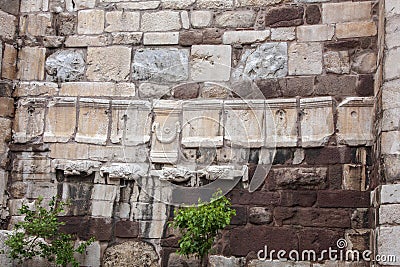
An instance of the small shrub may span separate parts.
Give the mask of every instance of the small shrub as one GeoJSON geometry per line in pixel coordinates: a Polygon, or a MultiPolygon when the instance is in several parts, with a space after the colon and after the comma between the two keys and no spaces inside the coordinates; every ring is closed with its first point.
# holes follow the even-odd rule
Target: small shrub
{"type": "Polygon", "coordinates": [[[57,201],[55,196],[50,202],[48,210],[42,206],[43,197],[39,197],[35,202],[34,209],[31,210],[27,205],[23,205],[19,210],[20,214],[25,216],[24,221],[18,222],[15,226],[14,232],[8,237],[5,243],[9,248],[9,256],[21,262],[37,257],[44,258],[51,262],[55,262],[57,266],[67,266],[70,262],[73,267],[78,267],[79,264],[74,257],[75,252],[82,254],[85,250],[94,240],[94,237],[80,244],[76,249],[74,246],[74,241],[71,235],[60,232],[59,227],[66,223],[59,222],[57,217],[63,210],[64,206],[69,205],[61,201],[57,201]]]}
{"type": "Polygon", "coordinates": [[[211,248],[215,238],[222,229],[229,225],[232,217],[236,215],[236,211],[232,209],[230,200],[224,196],[221,196],[221,190],[213,195],[210,203],[203,202],[199,199],[197,207],[196,205],[180,208],[174,211],[174,220],[170,223],[173,228],[178,228],[182,236],[179,242],[179,247],[178,254],[189,256],[191,254],[204,260],[204,256],[207,255],[211,248]]]}

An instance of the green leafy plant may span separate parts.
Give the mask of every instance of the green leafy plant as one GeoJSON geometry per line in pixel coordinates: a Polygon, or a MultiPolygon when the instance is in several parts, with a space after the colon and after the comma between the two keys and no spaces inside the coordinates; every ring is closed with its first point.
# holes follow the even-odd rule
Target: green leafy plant
{"type": "Polygon", "coordinates": [[[66,223],[59,222],[57,216],[64,211],[64,207],[69,204],[62,201],[57,201],[56,197],[53,197],[49,204],[49,210],[42,206],[43,197],[39,197],[35,202],[33,210],[24,204],[19,210],[20,214],[25,216],[24,221],[16,223],[13,234],[9,235],[5,243],[9,248],[8,254],[12,259],[16,259],[20,262],[31,259],[34,257],[41,257],[46,259],[51,262],[55,262],[57,266],[66,266],[70,263],[73,267],[77,267],[80,265],[74,257],[75,252],[82,254],[85,250],[94,240],[93,238],[81,243],[76,249],[74,246],[74,241],[71,235],[60,232],[59,228],[66,223]]]}
{"type": "Polygon", "coordinates": [[[229,225],[232,217],[236,215],[236,211],[232,209],[230,200],[224,196],[221,196],[221,191],[219,191],[213,195],[210,203],[202,202],[199,198],[198,205],[187,207],[183,207],[175,210],[174,215],[174,219],[170,224],[173,228],[178,228],[182,236],[179,241],[179,247],[178,254],[189,256],[192,255],[199,257],[203,260],[210,250],[215,238],[222,229],[229,225]]]}

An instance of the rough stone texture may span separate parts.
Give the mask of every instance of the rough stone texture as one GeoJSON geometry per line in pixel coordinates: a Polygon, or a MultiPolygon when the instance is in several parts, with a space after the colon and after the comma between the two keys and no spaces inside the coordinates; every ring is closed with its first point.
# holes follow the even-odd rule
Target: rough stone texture
{"type": "Polygon", "coordinates": [[[296,38],[295,27],[281,27],[279,28],[272,28],[271,31],[271,40],[282,41],[290,41],[295,39],[296,38]]]}
{"type": "Polygon", "coordinates": [[[120,82],[122,83],[100,82],[70,82],[68,83],[62,83],[59,92],[60,96],[113,96],[126,97],[131,97],[135,96],[135,83],[126,83],[120,82]]]}
{"type": "Polygon", "coordinates": [[[48,113],[46,117],[46,127],[43,138],[45,142],[66,142],[72,137],[75,130],[76,118],[76,102],[75,98],[61,98],[54,101],[49,102],[48,107],[48,113]]]}
{"type": "Polygon", "coordinates": [[[16,17],[0,10],[0,35],[7,39],[12,39],[14,36],[16,29],[16,17]]]}
{"type": "Polygon", "coordinates": [[[145,99],[149,98],[160,99],[164,97],[170,96],[170,88],[168,85],[164,85],[155,83],[142,83],[139,87],[139,95],[140,97],[145,99]]]}
{"type": "Polygon", "coordinates": [[[51,35],[53,32],[51,21],[51,17],[50,14],[30,14],[30,15],[22,17],[20,20],[20,35],[25,35],[40,36],[51,35]]]}
{"type": "Polygon", "coordinates": [[[196,4],[197,8],[200,9],[221,9],[232,8],[233,6],[233,1],[231,0],[198,0],[196,4]]]}
{"type": "Polygon", "coordinates": [[[380,203],[383,204],[396,204],[400,203],[400,196],[399,194],[400,190],[400,186],[399,184],[395,184],[391,185],[387,184],[389,185],[383,185],[381,186],[380,199],[380,203]]]}
{"type": "Polygon", "coordinates": [[[112,32],[123,31],[127,32],[132,31],[139,31],[140,13],[138,12],[116,11],[110,11],[112,12],[107,12],[105,16],[106,21],[106,25],[107,25],[105,29],[106,32],[112,32]]]}
{"type": "Polygon", "coordinates": [[[180,30],[182,26],[181,23],[180,16],[179,12],[169,11],[157,11],[159,12],[150,13],[146,13],[142,14],[141,23],[141,30],[145,32],[148,31],[161,31],[180,30]]]}
{"type": "Polygon", "coordinates": [[[400,223],[400,205],[398,204],[391,204],[387,205],[381,205],[379,209],[379,224],[382,225],[388,224],[391,225],[397,224],[398,226],[400,223]]]}
{"type": "Polygon", "coordinates": [[[251,49],[245,50],[241,57],[239,64],[233,75],[235,80],[244,79],[253,79],[251,80],[259,79],[274,78],[283,77],[287,75],[287,44],[283,42],[277,43],[265,43],[259,46],[255,49],[251,49]]]}
{"type": "Polygon", "coordinates": [[[273,169],[270,175],[273,177],[273,181],[270,186],[279,189],[320,189],[324,187],[327,176],[327,168],[287,168],[289,169],[284,168],[282,169],[273,169]]]}
{"type": "Polygon", "coordinates": [[[201,264],[200,260],[192,256],[191,257],[187,257],[179,255],[175,253],[171,253],[169,256],[168,263],[168,267],[178,267],[187,266],[200,267],[201,265],[201,264]]]}
{"type": "Polygon", "coordinates": [[[318,24],[321,20],[321,13],[320,9],[318,5],[308,5],[305,12],[306,19],[306,23],[309,24],[318,24]]]}
{"type": "Polygon", "coordinates": [[[326,24],[331,23],[349,22],[358,21],[364,21],[370,19],[371,15],[371,10],[372,6],[370,1],[363,2],[354,2],[334,3],[326,3],[322,4],[322,23],[326,24]]]}
{"type": "Polygon", "coordinates": [[[163,8],[170,9],[185,9],[189,7],[194,3],[195,3],[195,0],[182,0],[184,1],[176,0],[161,0],[161,5],[163,8]]]}
{"type": "Polygon", "coordinates": [[[37,47],[23,47],[19,54],[20,59],[18,63],[18,78],[22,80],[44,80],[44,71],[45,55],[46,49],[37,47]]]}
{"type": "Polygon", "coordinates": [[[34,12],[47,11],[48,9],[49,1],[47,0],[40,0],[36,1],[28,0],[23,0],[21,1],[20,10],[22,12],[34,12]]]}
{"type": "Polygon", "coordinates": [[[150,244],[144,242],[138,241],[128,241],[121,244],[116,245],[106,249],[102,261],[102,265],[106,267],[118,266],[125,267],[142,267],[140,266],[157,267],[158,265],[158,258],[157,254],[154,249],[150,244]]]}
{"type": "Polygon", "coordinates": [[[268,30],[266,31],[240,31],[242,32],[231,31],[225,32],[223,36],[223,43],[226,44],[231,44],[240,43],[242,44],[260,42],[265,41],[269,36],[270,35],[270,31],[268,30]]]}
{"type": "Polygon", "coordinates": [[[122,9],[142,10],[155,9],[157,9],[160,5],[160,1],[139,1],[137,2],[132,2],[118,3],[116,4],[117,8],[122,9]]]}
{"type": "Polygon", "coordinates": [[[225,45],[218,46],[216,45],[193,45],[191,51],[191,78],[195,81],[228,81],[230,77],[231,65],[231,46],[225,45]]]}
{"type": "Polygon", "coordinates": [[[192,11],[190,14],[191,23],[194,29],[195,28],[201,28],[210,26],[210,25],[212,21],[213,15],[211,11],[192,11]]]}
{"type": "Polygon", "coordinates": [[[289,56],[288,63],[289,75],[300,75],[321,74],[322,70],[322,46],[317,43],[292,43],[289,47],[288,58],[289,56]]]}
{"type": "Polygon", "coordinates": [[[164,33],[146,33],[144,34],[143,43],[145,45],[171,45],[178,44],[179,40],[179,32],[166,32],[164,33]]]}
{"type": "Polygon", "coordinates": [[[285,27],[302,25],[303,23],[303,18],[304,8],[301,6],[294,6],[296,5],[291,6],[287,5],[289,6],[285,6],[274,8],[272,8],[267,11],[265,16],[266,18],[265,24],[266,26],[275,27],[285,27]]]}
{"type": "Polygon", "coordinates": [[[400,22],[400,16],[394,16],[396,17],[391,17],[387,18],[385,30],[386,34],[385,35],[385,45],[390,49],[397,46],[400,42],[399,31],[398,26],[400,22]]]}
{"type": "Polygon", "coordinates": [[[96,81],[125,81],[129,79],[130,72],[131,54],[131,48],[123,46],[108,46],[110,47],[98,48],[89,48],[87,53],[87,63],[88,65],[86,73],[88,79],[96,81]]]}
{"type": "Polygon", "coordinates": [[[377,253],[379,253],[379,255],[393,255],[397,258],[395,262],[388,262],[382,261],[379,263],[383,264],[398,265],[400,260],[400,246],[396,238],[400,233],[400,226],[393,226],[389,227],[385,226],[382,226],[377,229],[378,230],[377,237],[377,253]]]}
{"type": "Polygon", "coordinates": [[[254,23],[256,17],[256,13],[253,11],[226,11],[222,13],[217,15],[216,14],[215,21],[216,26],[221,27],[227,27],[236,28],[241,27],[246,28],[251,27],[254,23]]]}
{"type": "Polygon", "coordinates": [[[352,69],[358,73],[373,73],[376,69],[376,54],[371,51],[365,51],[367,52],[357,54],[353,57],[352,62],[352,69]]]}
{"type": "Polygon", "coordinates": [[[102,35],[94,35],[96,36],[90,35],[72,35],[67,37],[66,36],[65,45],[67,47],[78,47],[99,46],[103,46],[109,44],[110,42],[107,37],[108,36],[102,35]]]}
{"type": "Polygon", "coordinates": [[[187,83],[176,86],[172,90],[172,94],[175,99],[190,99],[197,98],[199,94],[199,91],[200,87],[198,83],[187,83]]]}
{"type": "Polygon", "coordinates": [[[85,69],[85,63],[83,53],[79,51],[69,50],[62,50],[55,53],[49,56],[46,60],[46,65],[45,65],[47,73],[50,77],[50,81],[58,81],[62,82],[75,81],[81,80],[83,77],[85,69]]]}
{"type": "Polygon", "coordinates": [[[188,79],[188,62],[189,58],[188,51],[183,49],[170,48],[168,49],[153,49],[147,48],[145,49],[139,49],[135,51],[132,66],[132,78],[136,80],[145,80],[151,82],[164,81],[171,82],[182,81],[188,79]]]}
{"type": "Polygon", "coordinates": [[[333,25],[315,25],[311,26],[301,26],[297,27],[297,38],[299,42],[325,41],[330,40],[333,38],[335,29],[333,25]]]}
{"type": "Polygon", "coordinates": [[[396,63],[400,57],[400,48],[395,48],[393,49],[388,51],[387,55],[385,58],[385,79],[389,80],[390,79],[397,78],[400,76],[398,71],[399,71],[400,68],[398,64],[396,63]]]}
{"type": "Polygon", "coordinates": [[[266,6],[275,5],[283,2],[283,0],[237,0],[239,1],[235,2],[235,6],[238,7],[255,6],[255,7],[262,6],[266,6]]]}
{"type": "Polygon", "coordinates": [[[20,1],[18,0],[0,0],[0,9],[7,13],[14,15],[18,15],[19,10],[20,6],[20,1]]]}
{"type": "Polygon", "coordinates": [[[137,45],[141,43],[141,41],[143,33],[141,32],[122,32],[120,33],[112,33],[112,44],[122,44],[137,45]]]}
{"type": "Polygon", "coordinates": [[[80,34],[99,34],[103,32],[104,28],[104,11],[102,10],[96,10],[92,9],[94,10],[83,10],[78,12],[78,16],[77,33],[80,34]]]}
{"type": "Polygon", "coordinates": [[[349,55],[348,51],[329,51],[323,54],[324,66],[325,68],[328,73],[343,74],[347,74],[350,72],[350,68],[349,55]]]}
{"type": "Polygon", "coordinates": [[[375,36],[377,33],[377,28],[375,22],[350,22],[346,23],[342,23],[336,24],[336,37],[339,38],[347,38],[358,37],[371,36],[375,36]]]}
{"type": "Polygon", "coordinates": [[[271,223],[273,218],[271,210],[267,208],[263,207],[253,207],[249,208],[249,221],[250,223],[259,225],[263,224],[267,224],[271,223]]]}
{"type": "Polygon", "coordinates": [[[210,255],[209,258],[209,266],[212,267],[239,267],[244,266],[245,262],[245,260],[244,258],[226,257],[218,255],[210,255]]]}
{"type": "Polygon", "coordinates": [[[315,85],[316,83],[315,90],[316,95],[340,95],[349,96],[354,95],[357,89],[357,81],[356,76],[350,75],[343,75],[339,76],[335,75],[323,75],[316,78],[315,85]]]}
{"type": "Polygon", "coordinates": [[[17,56],[17,51],[12,45],[6,44],[5,43],[2,61],[2,66],[1,77],[7,79],[12,80],[16,78],[16,74],[17,56]]]}

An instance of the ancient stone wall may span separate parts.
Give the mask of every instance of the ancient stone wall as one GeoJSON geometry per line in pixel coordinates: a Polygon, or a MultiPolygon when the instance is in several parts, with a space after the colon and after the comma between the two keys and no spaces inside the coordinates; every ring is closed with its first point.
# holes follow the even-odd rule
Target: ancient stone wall
{"type": "MultiPolygon", "coordinates": [[[[378,41],[378,17],[393,16],[393,25],[386,23],[388,58],[396,57],[396,0],[389,1],[395,8],[384,12],[378,1],[293,0],[164,0],[140,1],[118,0],[21,0],[20,9],[15,2],[0,1],[2,68],[1,116],[4,143],[1,162],[4,191],[0,192],[8,228],[21,219],[17,211],[20,206],[42,196],[48,199],[57,194],[73,203],[61,219],[66,222],[64,229],[83,240],[95,235],[96,241],[83,264],[98,266],[102,254],[106,259],[128,246],[123,242],[142,240],[152,243],[157,253],[150,253],[162,266],[174,266],[180,261],[173,252],[177,249],[177,236],[166,224],[172,217],[173,204],[193,202],[207,190],[196,190],[206,185],[226,187],[237,213],[230,227],[222,233],[214,250],[222,255],[247,258],[239,261],[262,267],[255,254],[266,245],[271,249],[299,250],[314,249],[318,252],[336,245],[338,239],[345,238],[349,249],[371,249],[370,231],[373,226],[370,192],[380,183],[378,169],[370,175],[380,152],[371,153],[373,143],[377,149],[396,134],[396,109],[384,112],[392,122],[377,139],[374,112],[381,109],[373,90],[381,84],[377,62],[381,62],[383,43],[378,41]]],[[[397,69],[388,66],[386,81],[398,78],[397,69]]],[[[385,165],[395,162],[397,150],[391,146],[385,165]]],[[[397,95],[389,89],[388,104],[397,95]]],[[[395,167],[389,179],[392,183],[397,175],[395,167]]]]}

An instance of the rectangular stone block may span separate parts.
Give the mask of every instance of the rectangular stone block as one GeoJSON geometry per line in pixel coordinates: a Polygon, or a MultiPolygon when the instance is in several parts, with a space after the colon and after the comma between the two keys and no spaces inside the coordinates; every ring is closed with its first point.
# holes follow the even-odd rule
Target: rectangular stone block
{"type": "Polygon", "coordinates": [[[297,103],[296,99],[282,99],[278,100],[266,100],[266,140],[265,147],[296,147],[298,138],[297,119],[297,103]]]}
{"type": "Polygon", "coordinates": [[[137,2],[132,2],[118,3],[116,4],[117,8],[122,9],[141,10],[156,9],[159,7],[161,2],[159,1],[139,1],[137,2]]]}
{"type": "Polygon", "coordinates": [[[381,205],[379,209],[379,225],[383,225],[387,224],[392,225],[400,225],[400,205],[398,204],[390,204],[386,205],[381,205]]]}
{"type": "Polygon", "coordinates": [[[0,36],[1,36],[6,39],[13,39],[16,31],[17,18],[13,15],[7,13],[0,10],[0,36]]]}
{"type": "Polygon", "coordinates": [[[210,26],[212,21],[213,15],[211,11],[202,11],[198,10],[200,11],[192,11],[190,14],[191,23],[194,29],[195,28],[201,28],[210,26]]]}
{"type": "Polygon", "coordinates": [[[12,98],[4,97],[0,97],[0,116],[3,117],[13,117],[14,113],[14,99],[12,98]]]}
{"type": "Polygon", "coordinates": [[[400,14],[400,6],[398,1],[394,0],[385,0],[385,16],[389,17],[391,16],[400,14]]]}
{"type": "Polygon", "coordinates": [[[322,23],[335,23],[346,22],[361,21],[370,20],[372,13],[372,3],[369,1],[361,2],[360,1],[356,2],[330,3],[322,3],[322,23]]]}
{"type": "Polygon", "coordinates": [[[92,46],[90,47],[101,46],[105,46],[109,44],[109,40],[106,35],[97,35],[93,36],[87,35],[71,35],[66,37],[65,44],[66,47],[85,47],[92,46]]]}
{"type": "Polygon", "coordinates": [[[195,81],[228,81],[230,77],[231,65],[231,46],[227,45],[193,45],[191,49],[191,78],[195,81]]]}
{"type": "Polygon", "coordinates": [[[239,11],[238,10],[234,11],[228,11],[220,13],[215,14],[215,24],[217,27],[224,28],[251,28],[254,24],[256,18],[256,14],[255,11],[251,10],[243,10],[239,11]]]}
{"type": "Polygon", "coordinates": [[[45,199],[50,199],[57,194],[57,185],[56,183],[52,183],[46,182],[48,183],[43,182],[37,183],[33,182],[29,182],[28,185],[27,190],[26,197],[32,199],[37,199],[38,197],[42,197],[45,199]]]}
{"type": "Polygon", "coordinates": [[[262,42],[266,40],[270,35],[270,30],[266,30],[262,31],[230,31],[224,32],[223,37],[223,44],[236,44],[234,43],[243,44],[249,44],[257,42],[262,42]]]}
{"type": "Polygon", "coordinates": [[[117,44],[115,45],[121,44],[121,45],[125,44],[136,45],[141,44],[142,37],[143,33],[141,32],[119,32],[117,33],[112,33],[112,44],[117,44]]]}
{"type": "MultiPolygon", "coordinates": [[[[398,47],[387,51],[385,54],[384,67],[384,78],[385,80],[389,80],[397,78],[400,78],[400,67],[398,63],[398,60],[400,60],[400,48],[398,47]]],[[[398,80],[397,83],[399,82],[398,80]]],[[[385,84],[384,87],[386,86],[385,84]]]]}
{"type": "Polygon", "coordinates": [[[322,74],[322,45],[318,43],[292,43],[289,47],[288,54],[289,60],[288,58],[289,75],[299,75],[322,74]]]}
{"type": "Polygon", "coordinates": [[[151,127],[152,118],[151,117],[151,103],[147,101],[143,101],[137,100],[133,101],[121,100],[112,100],[112,114],[111,143],[121,143],[125,145],[137,145],[146,143],[150,141],[151,127]]]}
{"type": "Polygon", "coordinates": [[[163,31],[167,31],[180,30],[182,26],[180,18],[180,13],[176,11],[171,11],[167,10],[169,11],[148,12],[142,14],[141,21],[141,31],[146,32],[163,31]]]}
{"type": "Polygon", "coordinates": [[[181,130],[180,118],[182,110],[182,101],[158,100],[153,103],[153,111],[155,115],[152,127],[152,141],[150,155],[151,162],[166,163],[173,164],[177,162],[178,158],[179,138],[179,134],[181,130]]]}
{"type": "Polygon", "coordinates": [[[112,12],[107,12],[105,17],[106,19],[106,23],[107,27],[105,29],[106,32],[130,32],[137,31],[139,30],[140,14],[139,12],[119,11],[110,11],[112,12]]]}
{"type": "Polygon", "coordinates": [[[77,30],[78,34],[100,34],[103,32],[104,28],[104,11],[102,10],[97,9],[94,9],[90,10],[83,10],[78,12],[78,21],[77,30]]]}
{"type": "Polygon", "coordinates": [[[85,97],[98,96],[130,97],[134,97],[136,94],[135,83],[127,83],[121,82],[123,83],[101,82],[70,82],[68,83],[62,83],[59,94],[61,96],[81,96],[85,97]]]}
{"type": "Polygon", "coordinates": [[[264,145],[265,137],[265,104],[263,100],[244,101],[234,100],[224,102],[224,112],[226,115],[224,127],[224,138],[230,146],[237,146],[249,148],[250,147],[260,147],[264,145]]]}
{"type": "Polygon", "coordinates": [[[383,157],[384,163],[383,165],[384,173],[385,180],[388,182],[392,182],[399,181],[400,179],[400,155],[398,154],[396,155],[386,155],[383,157]]]}
{"type": "Polygon", "coordinates": [[[58,92],[58,86],[56,83],[46,82],[21,82],[17,84],[17,85],[14,92],[14,96],[18,97],[35,96],[55,96],[58,92]]]}
{"type": "Polygon", "coordinates": [[[143,42],[144,45],[169,45],[178,44],[179,38],[179,32],[169,32],[157,33],[153,33],[149,32],[151,33],[144,33],[143,42]]]}
{"type": "Polygon", "coordinates": [[[379,204],[399,204],[400,202],[400,184],[389,184],[387,185],[382,185],[380,189],[380,194],[378,198],[379,204]]]}
{"type": "Polygon", "coordinates": [[[149,157],[149,149],[146,145],[142,146],[103,146],[89,145],[89,158],[93,160],[105,161],[122,162],[135,162],[140,163],[148,161],[149,157]]]}
{"type": "Polygon", "coordinates": [[[300,42],[327,41],[333,39],[334,33],[335,30],[334,25],[313,25],[309,26],[301,26],[297,27],[297,40],[300,42]]]}
{"type": "Polygon", "coordinates": [[[377,235],[377,254],[381,255],[381,256],[385,255],[385,262],[383,259],[379,262],[381,265],[390,266],[390,265],[397,266],[400,264],[400,245],[398,241],[398,236],[400,236],[400,226],[382,226],[378,227],[376,235],[377,235]]]}
{"type": "Polygon", "coordinates": [[[328,141],[331,135],[334,134],[333,103],[332,97],[319,97],[317,98],[308,98],[300,99],[300,108],[302,113],[301,118],[301,138],[303,147],[313,147],[324,146],[328,141]]]}
{"type": "Polygon", "coordinates": [[[109,101],[107,100],[83,98],[79,100],[79,106],[80,108],[79,113],[78,126],[76,135],[75,140],[79,142],[97,144],[105,144],[107,139],[108,126],[109,122],[109,101]]]}
{"type": "Polygon", "coordinates": [[[400,131],[392,131],[388,132],[382,132],[381,137],[381,153],[385,155],[385,154],[390,155],[397,154],[395,155],[400,154],[400,131]]]}
{"type": "Polygon", "coordinates": [[[344,74],[349,74],[350,72],[350,68],[349,55],[348,51],[326,51],[323,56],[324,62],[324,66],[327,73],[344,74]]]}
{"type": "Polygon", "coordinates": [[[67,11],[71,12],[83,9],[91,8],[95,8],[96,2],[96,0],[68,0],[64,1],[66,2],[65,4],[67,11]]]}
{"type": "Polygon", "coordinates": [[[45,57],[46,49],[37,47],[23,47],[20,51],[19,55],[18,70],[18,78],[22,80],[44,80],[44,69],[45,57]]]}
{"type": "Polygon", "coordinates": [[[133,208],[132,206],[133,219],[138,220],[166,220],[167,218],[167,209],[166,204],[162,203],[135,203],[133,208]]]}
{"type": "Polygon", "coordinates": [[[374,98],[364,97],[349,97],[339,104],[337,108],[338,115],[337,124],[337,135],[339,143],[348,145],[350,146],[365,145],[369,146],[372,145],[373,139],[373,124],[374,102],[374,98]]]}
{"type": "Polygon", "coordinates": [[[271,31],[271,40],[280,41],[291,41],[295,39],[296,37],[296,28],[294,27],[281,27],[277,28],[272,28],[271,31]]]}
{"type": "Polygon", "coordinates": [[[6,44],[4,46],[4,53],[3,53],[1,73],[2,78],[12,80],[16,78],[16,74],[17,56],[18,51],[12,45],[6,44]]]}
{"type": "Polygon", "coordinates": [[[325,186],[325,182],[327,178],[327,168],[321,167],[322,168],[304,167],[298,167],[294,168],[282,168],[272,169],[269,175],[270,180],[269,182],[269,188],[272,189],[323,189],[325,186]]]}
{"type": "Polygon", "coordinates": [[[113,211],[114,201],[107,201],[97,200],[93,200],[92,202],[91,211],[91,215],[97,217],[108,217],[108,218],[112,217],[113,213],[113,211]]]}
{"type": "Polygon", "coordinates": [[[51,164],[50,159],[44,156],[35,156],[29,155],[27,156],[20,156],[16,158],[13,162],[12,168],[12,172],[14,172],[26,174],[32,174],[36,173],[39,174],[50,173],[51,169],[51,164]]]}
{"type": "Polygon", "coordinates": [[[45,13],[41,14],[28,14],[30,15],[20,17],[20,26],[19,24],[20,31],[20,35],[43,36],[49,35],[54,33],[52,27],[51,15],[48,13],[45,13]]]}
{"type": "Polygon", "coordinates": [[[45,109],[46,104],[46,100],[42,98],[31,98],[27,99],[22,99],[18,101],[14,123],[13,132],[14,130],[14,141],[17,143],[25,143],[29,141],[42,135],[43,134],[45,109]]]}
{"type": "Polygon", "coordinates": [[[21,0],[20,7],[20,12],[24,12],[28,13],[29,12],[33,12],[48,11],[49,1],[50,0],[21,0]]]}
{"type": "Polygon", "coordinates": [[[115,199],[119,193],[119,189],[117,186],[111,185],[95,184],[93,187],[91,198],[91,200],[97,200],[114,201],[115,199]]]}
{"type": "MultiPolygon", "coordinates": [[[[384,83],[382,87],[382,109],[385,110],[391,109],[400,108],[400,92],[398,89],[400,86],[400,79],[396,79],[396,80],[389,81],[384,83]]],[[[396,67],[391,66],[394,68],[396,67]]]]}
{"type": "Polygon", "coordinates": [[[3,143],[2,145],[0,141],[0,153],[6,153],[8,150],[7,142],[11,140],[12,126],[12,119],[0,118],[0,139],[3,143]]]}
{"type": "Polygon", "coordinates": [[[196,4],[198,10],[199,9],[224,9],[228,8],[228,9],[233,7],[233,0],[198,0],[196,4]]]}
{"type": "Polygon", "coordinates": [[[49,102],[47,109],[46,124],[45,131],[43,137],[43,142],[66,142],[73,138],[73,135],[75,131],[76,123],[76,98],[69,97],[67,98],[57,98],[49,102]]]}
{"type": "Polygon", "coordinates": [[[336,37],[342,39],[347,38],[362,37],[371,36],[375,36],[377,33],[377,28],[375,22],[371,21],[369,22],[356,22],[342,23],[336,24],[336,37]]]}
{"type": "Polygon", "coordinates": [[[97,81],[128,81],[130,73],[131,55],[131,48],[123,46],[110,46],[108,47],[88,48],[87,61],[88,66],[86,72],[88,80],[97,81]]]}
{"type": "Polygon", "coordinates": [[[89,150],[89,146],[87,144],[69,143],[53,143],[55,144],[50,144],[50,152],[49,156],[50,158],[59,159],[88,159],[89,150]]]}
{"type": "Polygon", "coordinates": [[[222,107],[223,101],[218,100],[210,100],[206,101],[190,101],[184,102],[183,107],[182,137],[181,142],[184,147],[213,147],[211,148],[220,147],[223,145],[222,107]]]}

